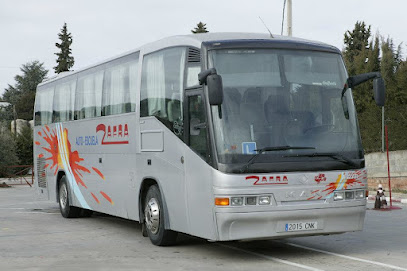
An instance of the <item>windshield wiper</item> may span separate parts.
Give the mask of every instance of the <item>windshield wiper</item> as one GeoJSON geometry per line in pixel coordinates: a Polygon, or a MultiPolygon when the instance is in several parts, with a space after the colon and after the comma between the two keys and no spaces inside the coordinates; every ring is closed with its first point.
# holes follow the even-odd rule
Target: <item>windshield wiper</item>
{"type": "Polygon", "coordinates": [[[359,164],[355,162],[351,159],[338,153],[313,153],[309,154],[299,154],[287,156],[285,157],[329,157],[338,160],[356,168],[359,167],[359,164]]]}
{"type": "Polygon", "coordinates": [[[272,151],[280,151],[298,149],[316,149],[313,147],[293,146],[289,146],[288,145],[284,146],[268,147],[267,147],[259,149],[253,150],[257,152],[252,158],[250,158],[248,162],[244,165],[240,171],[241,173],[245,172],[249,169],[250,165],[254,163],[255,159],[260,155],[265,152],[272,151]]]}

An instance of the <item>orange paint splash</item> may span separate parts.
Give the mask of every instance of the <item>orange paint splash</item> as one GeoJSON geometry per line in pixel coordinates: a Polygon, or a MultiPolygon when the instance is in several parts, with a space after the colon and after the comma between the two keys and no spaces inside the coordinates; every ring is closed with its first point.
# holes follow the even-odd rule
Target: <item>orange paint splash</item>
{"type": "Polygon", "coordinates": [[[346,185],[345,183],[344,188],[347,188],[347,186],[352,186],[356,184],[357,183],[361,183],[359,182],[355,179],[349,179],[346,181],[346,185]]]}
{"type": "Polygon", "coordinates": [[[88,173],[90,173],[90,171],[86,168],[78,164],[80,163],[80,162],[84,160],[84,159],[80,157],[78,151],[71,152],[71,145],[69,140],[68,139],[68,132],[65,128],[64,131],[66,133],[67,143],[67,148],[69,155],[69,163],[76,181],[78,185],[81,185],[86,188],[88,187],[85,184],[82,179],[83,175],[82,176],[81,171],[88,173]]]}
{"type": "Polygon", "coordinates": [[[102,191],[100,191],[100,194],[108,201],[113,205],[114,203],[110,197],[105,193],[102,191]]]}
{"type": "MultiPolygon", "coordinates": [[[[337,181],[332,183],[330,183],[326,186],[327,188],[321,191],[324,192],[329,192],[324,196],[327,196],[331,194],[337,189],[341,182],[341,175],[339,175],[337,181]]],[[[356,180],[357,179],[347,179],[344,184],[343,187],[343,189],[346,189],[347,187],[355,185],[357,183],[361,184],[361,182],[356,180]]]]}
{"type": "Polygon", "coordinates": [[[59,154],[58,141],[57,136],[55,131],[54,131],[48,135],[44,129],[43,130],[43,131],[45,135],[43,138],[48,144],[48,146],[42,148],[46,151],[51,155],[45,159],[47,160],[51,160],[52,162],[51,167],[49,168],[53,169],[55,166],[55,170],[57,173],[58,169],[58,152],[59,154]]]}
{"type": "Polygon", "coordinates": [[[104,181],[105,179],[104,175],[97,169],[98,168],[93,167],[92,168],[104,181]]]}
{"type": "Polygon", "coordinates": [[[328,193],[326,195],[332,194],[336,189],[337,187],[337,183],[335,182],[336,183],[332,183],[328,184],[326,189],[322,190],[322,192],[324,192],[328,191],[328,193]]]}
{"type": "Polygon", "coordinates": [[[96,196],[92,193],[91,194],[92,196],[97,203],[100,204],[100,202],[96,196]]]}
{"type": "MultiPolygon", "coordinates": [[[[43,167],[46,168],[54,169],[54,175],[56,175],[58,171],[59,167],[63,167],[63,163],[61,163],[61,160],[68,158],[68,162],[73,174],[75,180],[77,184],[85,188],[88,188],[83,180],[83,173],[92,173],[89,169],[79,164],[85,160],[79,155],[78,151],[72,151],[71,144],[68,137],[68,130],[66,129],[63,130],[63,142],[58,142],[57,130],[53,129],[52,130],[47,126],[41,130],[43,131],[38,133],[43,139],[45,143],[42,149],[46,151],[45,155],[42,153],[37,156],[41,158],[47,156],[45,160],[50,161],[43,167]],[[65,153],[61,155],[62,150],[59,149],[59,144],[64,144],[65,153]]],[[[114,203],[112,199],[108,195],[102,191],[99,193],[109,202],[113,205],[114,203]]],[[[102,179],[106,179],[105,178],[101,171],[94,167],[92,167],[93,171],[99,175],[102,179]]],[[[100,205],[100,201],[92,192],[91,195],[96,202],[100,205]]],[[[36,141],[35,144],[40,145],[42,144],[38,141],[36,141]]]]}

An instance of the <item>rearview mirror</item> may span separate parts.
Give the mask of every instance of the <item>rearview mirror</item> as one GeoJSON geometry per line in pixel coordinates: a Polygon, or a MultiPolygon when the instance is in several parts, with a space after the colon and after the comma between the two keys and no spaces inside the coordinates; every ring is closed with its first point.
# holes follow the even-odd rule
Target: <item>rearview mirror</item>
{"type": "Polygon", "coordinates": [[[373,82],[373,87],[374,97],[375,101],[378,106],[384,106],[385,102],[385,84],[383,78],[379,77],[381,78],[375,78],[373,82]]]}
{"type": "Polygon", "coordinates": [[[223,89],[222,78],[220,75],[216,74],[212,74],[207,77],[208,94],[209,100],[209,104],[212,105],[221,105],[223,102],[223,89]]]}

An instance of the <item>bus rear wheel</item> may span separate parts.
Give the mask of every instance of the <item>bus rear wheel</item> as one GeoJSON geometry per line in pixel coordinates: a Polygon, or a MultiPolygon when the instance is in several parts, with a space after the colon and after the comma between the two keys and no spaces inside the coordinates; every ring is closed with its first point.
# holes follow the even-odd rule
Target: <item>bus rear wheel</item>
{"type": "Polygon", "coordinates": [[[69,197],[69,190],[65,176],[63,176],[60,181],[59,190],[58,200],[61,213],[63,217],[68,218],[74,218],[79,217],[81,209],[81,208],[70,206],[69,197]]]}
{"type": "Polygon", "coordinates": [[[167,246],[175,244],[177,236],[177,232],[165,229],[164,224],[164,210],[162,202],[161,193],[157,185],[152,185],[149,189],[146,195],[144,209],[144,218],[145,228],[150,239],[153,244],[159,246],[167,246]]]}

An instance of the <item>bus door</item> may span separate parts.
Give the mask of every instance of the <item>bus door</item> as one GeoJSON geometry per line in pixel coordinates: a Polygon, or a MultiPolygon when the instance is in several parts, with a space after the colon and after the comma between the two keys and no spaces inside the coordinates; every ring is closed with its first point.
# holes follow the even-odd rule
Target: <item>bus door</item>
{"type": "Polygon", "coordinates": [[[191,151],[185,151],[185,177],[187,193],[188,209],[188,216],[190,228],[194,235],[210,239],[214,237],[214,229],[211,227],[213,219],[212,210],[212,195],[211,168],[208,163],[210,157],[208,139],[208,130],[205,109],[204,97],[202,88],[195,88],[186,90],[184,106],[184,120],[185,140],[191,151]]]}

